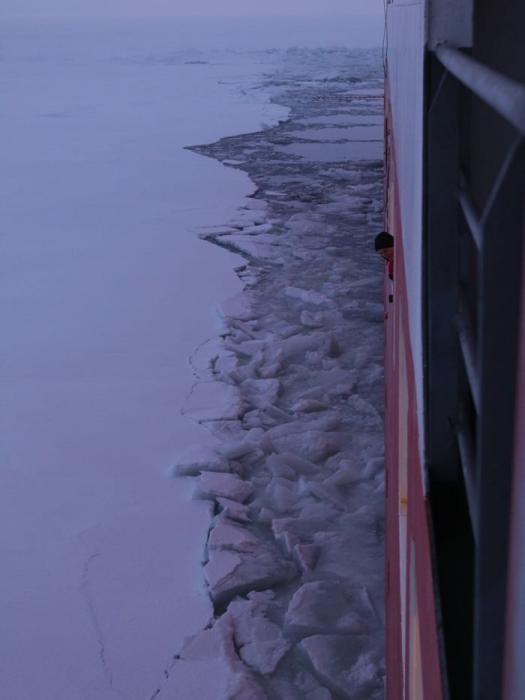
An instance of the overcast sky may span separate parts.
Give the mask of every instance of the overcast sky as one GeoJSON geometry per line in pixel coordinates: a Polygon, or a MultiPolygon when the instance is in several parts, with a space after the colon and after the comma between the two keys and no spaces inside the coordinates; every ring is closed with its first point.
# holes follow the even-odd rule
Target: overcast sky
{"type": "Polygon", "coordinates": [[[0,15],[4,17],[162,17],[172,16],[211,17],[236,15],[246,17],[261,17],[280,16],[284,17],[339,16],[365,16],[379,19],[383,12],[383,0],[1,0],[0,15]]]}

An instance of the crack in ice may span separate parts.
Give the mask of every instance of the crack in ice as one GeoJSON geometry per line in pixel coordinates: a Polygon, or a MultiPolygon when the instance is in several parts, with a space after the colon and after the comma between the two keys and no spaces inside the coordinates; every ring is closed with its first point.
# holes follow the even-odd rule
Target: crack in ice
{"type": "Polygon", "coordinates": [[[114,687],[114,681],[112,672],[107,659],[107,654],[102,629],[97,614],[96,607],[89,590],[89,581],[90,569],[94,561],[100,557],[101,553],[94,553],[89,556],[85,562],[83,567],[81,581],[81,589],[86,605],[91,624],[93,629],[98,647],[98,654],[103,673],[109,689],[119,697],[125,699],[121,692],[114,687]]]}

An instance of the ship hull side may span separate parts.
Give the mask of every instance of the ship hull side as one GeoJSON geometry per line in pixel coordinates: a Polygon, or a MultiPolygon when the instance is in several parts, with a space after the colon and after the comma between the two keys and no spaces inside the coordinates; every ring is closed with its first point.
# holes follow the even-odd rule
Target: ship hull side
{"type": "Polygon", "coordinates": [[[408,321],[409,316],[403,236],[399,206],[398,183],[396,172],[395,148],[392,143],[388,149],[391,165],[389,187],[393,200],[390,205],[387,223],[396,240],[396,255],[394,277],[393,302],[388,302],[391,292],[390,281],[386,280],[385,305],[387,312],[385,328],[386,471],[387,475],[386,517],[387,523],[386,548],[386,620],[387,700],[421,700],[425,699],[442,700],[442,690],[435,596],[433,581],[428,503],[425,495],[419,447],[419,424],[417,412],[416,379],[408,321]]]}
{"type": "Polygon", "coordinates": [[[385,441],[387,482],[386,499],[386,615],[387,700],[442,700],[443,686],[436,600],[431,550],[431,530],[424,472],[422,280],[423,211],[423,68],[425,48],[423,3],[389,4],[388,23],[389,43],[385,103],[386,180],[385,187],[385,227],[395,238],[394,284],[385,279],[385,398],[386,414],[385,441]]]}

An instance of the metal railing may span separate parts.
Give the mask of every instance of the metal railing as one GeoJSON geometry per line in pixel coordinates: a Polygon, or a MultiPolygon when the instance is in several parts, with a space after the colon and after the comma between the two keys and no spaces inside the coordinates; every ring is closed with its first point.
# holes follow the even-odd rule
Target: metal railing
{"type": "Polygon", "coordinates": [[[525,86],[484,65],[461,51],[445,44],[436,47],[435,54],[445,68],[469,89],[510,123],[521,135],[525,137],[525,86]]]}
{"type": "MultiPolygon", "coordinates": [[[[430,96],[427,117],[427,305],[427,429],[430,446],[427,464],[438,480],[450,480],[455,460],[461,466],[475,545],[474,566],[473,697],[477,700],[497,700],[501,695],[510,497],[512,470],[515,386],[525,198],[525,86],[487,67],[460,50],[442,44],[434,50],[437,88],[430,96]],[[461,131],[470,128],[461,109],[472,94],[513,127],[515,133],[488,194],[478,214],[468,177],[460,170],[461,131]],[[476,269],[476,318],[472,320],[462,287],[460,243],[464,235],[471,237],[469,264],[476,269]],[[455,319],[454,339],[444,338],[450,328],[450,317],[455,319]],[[470,420],[464,420],[464,405],[472,406],[470,420]],[[438,385],[441,373],[447,385],[438,385]],[[442,247],[448,248],[448,261],[442,247]]],[[[487,139],[498,137],[487,132],[487,139]]],[[[481,142],[473,147],[484,148],[481,142]]]]}

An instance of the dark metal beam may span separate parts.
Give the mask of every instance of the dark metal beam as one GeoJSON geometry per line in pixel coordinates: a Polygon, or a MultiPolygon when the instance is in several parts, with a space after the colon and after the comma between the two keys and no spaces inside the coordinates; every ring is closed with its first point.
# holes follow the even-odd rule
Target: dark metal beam
{"type": "Polygon", "coordinates": [[[477,434],[477,475],[479,504],[475,529],[478,533],[475,580],[474,693],[475,700],[492,700],[501,696],[508,557],[509,517],[514,435],[515,385],[516,381],[519,307],[520,298],[525,180],[525,154],[524,139],[515,143],[502,167],[482,218],[483,236],[483,254],[480,258],[479,340],[480,411],[477,434]]]}
{"type": "Polygon", "coordinates": [[[456,80],[444,77],[443,67],[433,58],[429,67],[435,88],[428,101],[430,105],[427,122],[426,187],[426,237],[425,241],[426,319],[426,458],[430,481],[455,481],[460,473],[456,438],[453,427],[457,421],[458,368],[459,349],[456,329],[458,277],[458,238],[459,212],[457,201],[459,178],[459,86],[456,80]]]}
{"type": "Polygon", "coordinates": [[[480,407],[480,391],[478,370],[477,353],[473,330],[466,309],[468,304],[463,299],[463,295],[460,291],[460,310],[457,319],[458,334],[466,373],[472,397],[476,411],[479,415],[480,407]]]}
{"type": "Polygon", "coordinates": [[[460,181],[459,200],[462,211],[470,233],[478,252],[480,252],[482,245],[482,235],[480,221],[473,202],[469,193],[467,182],[463,174],[461,174],[460,181]]]}
{"type": "Polygon", "coordinates": [[[457,437],[466,493],[467,497],[468,507],[474,540],[478,542],[478,533],[475,525],[477,521],[476,515],[478,507],[478,500],[477,487],[475,475],[475,453],[471,435],[467,430],[460,426],[457,429],[457,437]]]}
{"type": "Polygon", "coordinates": [[[456,48],[443,44],[436,48],[436,54],[443,65],[476,95],[507,120],[520,134],[525,135],[525,86],[482,64],[456,48]]]}

